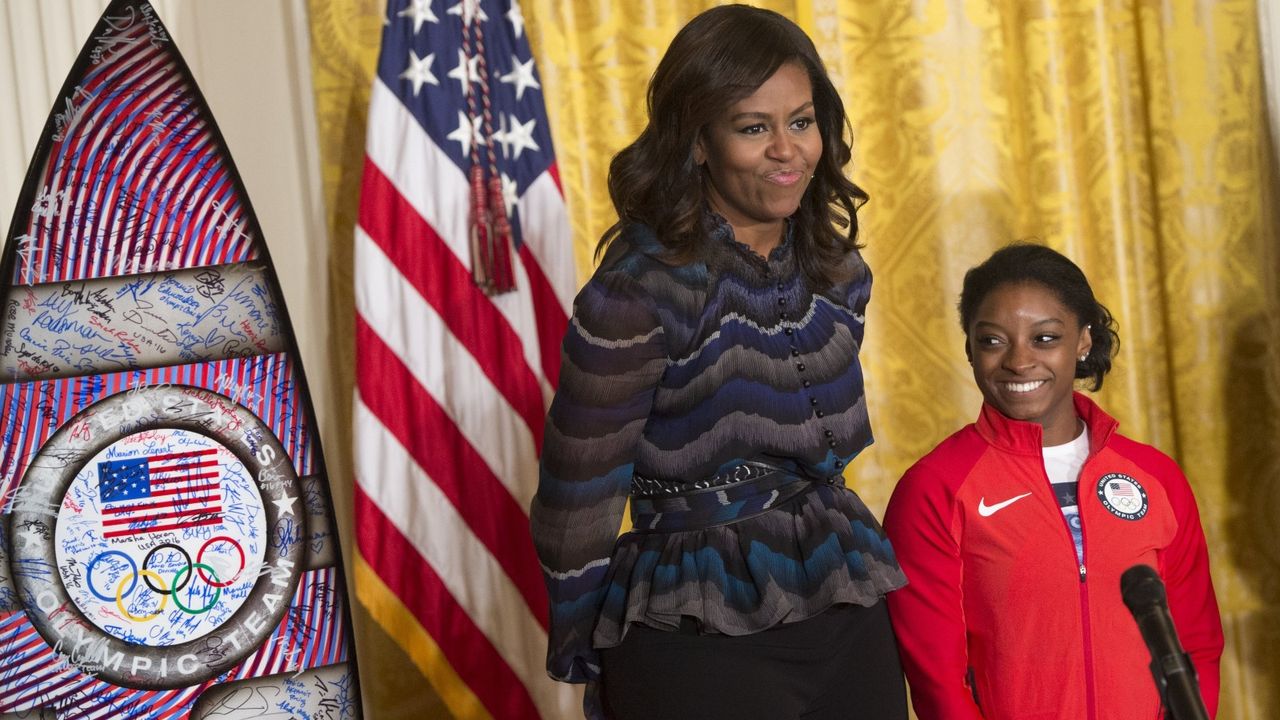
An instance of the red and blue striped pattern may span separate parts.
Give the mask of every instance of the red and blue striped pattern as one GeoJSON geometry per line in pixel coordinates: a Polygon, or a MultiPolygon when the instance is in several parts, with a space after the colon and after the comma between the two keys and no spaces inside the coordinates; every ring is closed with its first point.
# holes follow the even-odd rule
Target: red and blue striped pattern
{"type": "Polygon", "coordinates": [[[345,611],[342,594],[336,582],[337,574],[335,568],[324,568],[307,572],[302,576],[287,613],[270,637],[258,649],[226,676],[228,681],[254,678],[285,673],[294,673],[346,661],[346,631],[341,620],[345,611]]]}
{"type": "Polygon", "coordinates": [[[57,708],[60,720],[116,720],[123,717],[151,720],[185,717],[204,690],[216,683],[297,672],[348,661],[347,640],[343,618],[345,612],[335,567],[305,572],[292,599],[290,610],[264,646],[219,678],[184,689],[156,691],[121,688],[93,678],[67,665],[44,641],[21,612],[0,616],[0,651],[6,659],[0,671],[0,714],[29,708],[38,701],[42,706],[57,708]]]}
{"type": "Polygon", "coordinates": [[[168,384],[194,386],[221,393],[245,406],[269,426],[293,461],[299,477],[315,473],[311,431],[303,409],[301,393],[292,360],[284,353],[244,359],[233,359],[193,365],[183,365],[93,376],[7,385],[0,394],[0,488],[4,498],[10,498],[27,466],[46,440],[76,414],[96,401],[137,387],[168,384]]]}
{"type": "Polygon", "coordinates": [[[46,160],[30,169],[37,182],[17,218],[11,234],[19,249],[12,282],[32,284],[122,275],[250,260],[256,256],[255,223],[206,107],[180,56],[175,52],[148,4],[118,7],[106,14],[94,53],[81,57],[82,68],[73,71],[46,130],[46,160]]]}

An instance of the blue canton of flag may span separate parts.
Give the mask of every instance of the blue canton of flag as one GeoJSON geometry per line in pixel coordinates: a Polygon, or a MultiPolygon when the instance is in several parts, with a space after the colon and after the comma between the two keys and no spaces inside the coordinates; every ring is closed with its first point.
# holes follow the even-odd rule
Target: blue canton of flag
{"type": "Polygon", "coordinates": [[[98,462],[98,488],[102,506],[102,526],[106,539],[219,524],[222,517],[220,474],[220,465],[215,448],[156,454],[143,457],[98,462]]]}
{"type": "Polygon", "coordinates": [[[150,496],[150,482],[147,458],[130,459],[100,462],[98,468],[100,498],[105,503],[145,498],[150,496]]]}
{"type": "Polygon", "coordinates": [[[471,167],[473,150],[478,150],[480,163],[487,166],[491,149],[502,185],[502,195],[517,251],[523,241],[516,202],[526,189],[553,164],[553,149],[541,91],[541,84],[524,29],[524,20],[519,5],[463,0],[454,3],[425,0],[409,0],[404,8],[390,19],[384,32],[378,74],[437,145],[465,174],[471,167]],[[463,22],[472,23],[471,54],[463,52],[463,22]],[[433,11],[433,5],[446,6],[442,17],[433,11]],[[488,77],[487,86],[481,83],[482,73],[488,77]],[[483,57],[476,51],[482,45],[483,57]]]}

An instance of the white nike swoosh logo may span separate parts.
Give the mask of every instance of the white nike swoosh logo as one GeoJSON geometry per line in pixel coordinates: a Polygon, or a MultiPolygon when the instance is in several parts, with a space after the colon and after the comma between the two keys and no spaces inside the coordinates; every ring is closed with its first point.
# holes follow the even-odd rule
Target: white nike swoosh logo
{"type": "Polygon", "coordinates": [[[978,510],[979,514],[983,517],[989,517],[1004,508],[1032,494],[1028,492],[1021,495],[1016,496],[990,506],[985,504],[985,497],[981,498],[979,503],[978,510]]]}

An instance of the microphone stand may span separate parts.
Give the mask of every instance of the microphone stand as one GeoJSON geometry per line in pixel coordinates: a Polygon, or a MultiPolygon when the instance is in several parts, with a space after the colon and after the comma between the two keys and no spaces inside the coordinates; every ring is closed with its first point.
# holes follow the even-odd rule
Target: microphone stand
{"type": "Polygon", "coordinates": [[[1132,613],[1152,657],[1150,667],[1162,704],[1169,710],[1168,717],[1172,720],[1210,720],[1199,690],[1195,669],[1190,657],[1183,649],[1179,641],[1168,610],[1164,585],[1154,569],[1145,565],[1135,565],[1124,572],[1121,578],[1121,597],[1132,613]]]}
{"type": "Polygon", "coordinates": [[[1189,655],[1184,651],[1178,654],[1159,657],[1154,655],[1150,667],[1162,703],[1168,710],[1168,720],[1210,720],[1201,698],[1194,667],[1189,655]]]}

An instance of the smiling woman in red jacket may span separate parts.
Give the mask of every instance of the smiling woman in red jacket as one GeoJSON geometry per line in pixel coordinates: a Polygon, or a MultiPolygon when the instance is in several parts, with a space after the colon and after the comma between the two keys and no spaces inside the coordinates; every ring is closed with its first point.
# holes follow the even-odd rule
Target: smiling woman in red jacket
{"type": "Polygon", "coordinates": [[[1211,716],[1216,713],[1223,637],[1202,528],[1192,491],[1176,463],[1160,451],[1119,434],[1116,421],[1073,387],[1077,379],[1089,379],[1093,391],[1100,387],[1118,343],[1111,314],[1096,300],[1084,274],[1065,256],[1042,246],[1014,243],[966,273],[959,307],[967,351],[984,403],[977,421],[945,440],[907,472],[891,497],[884,524],[910,584],[887,597],[916,712],[920,720],[1129,720],[1161,717],[1161,703],[1149,670],[1150,657],[1135,622],[1121,601],[1119,575],[1137,563],[1155,566],[1166,586],[1170,611],[1181,640],[1197,669],[1202,696],[1211,716]]]}

